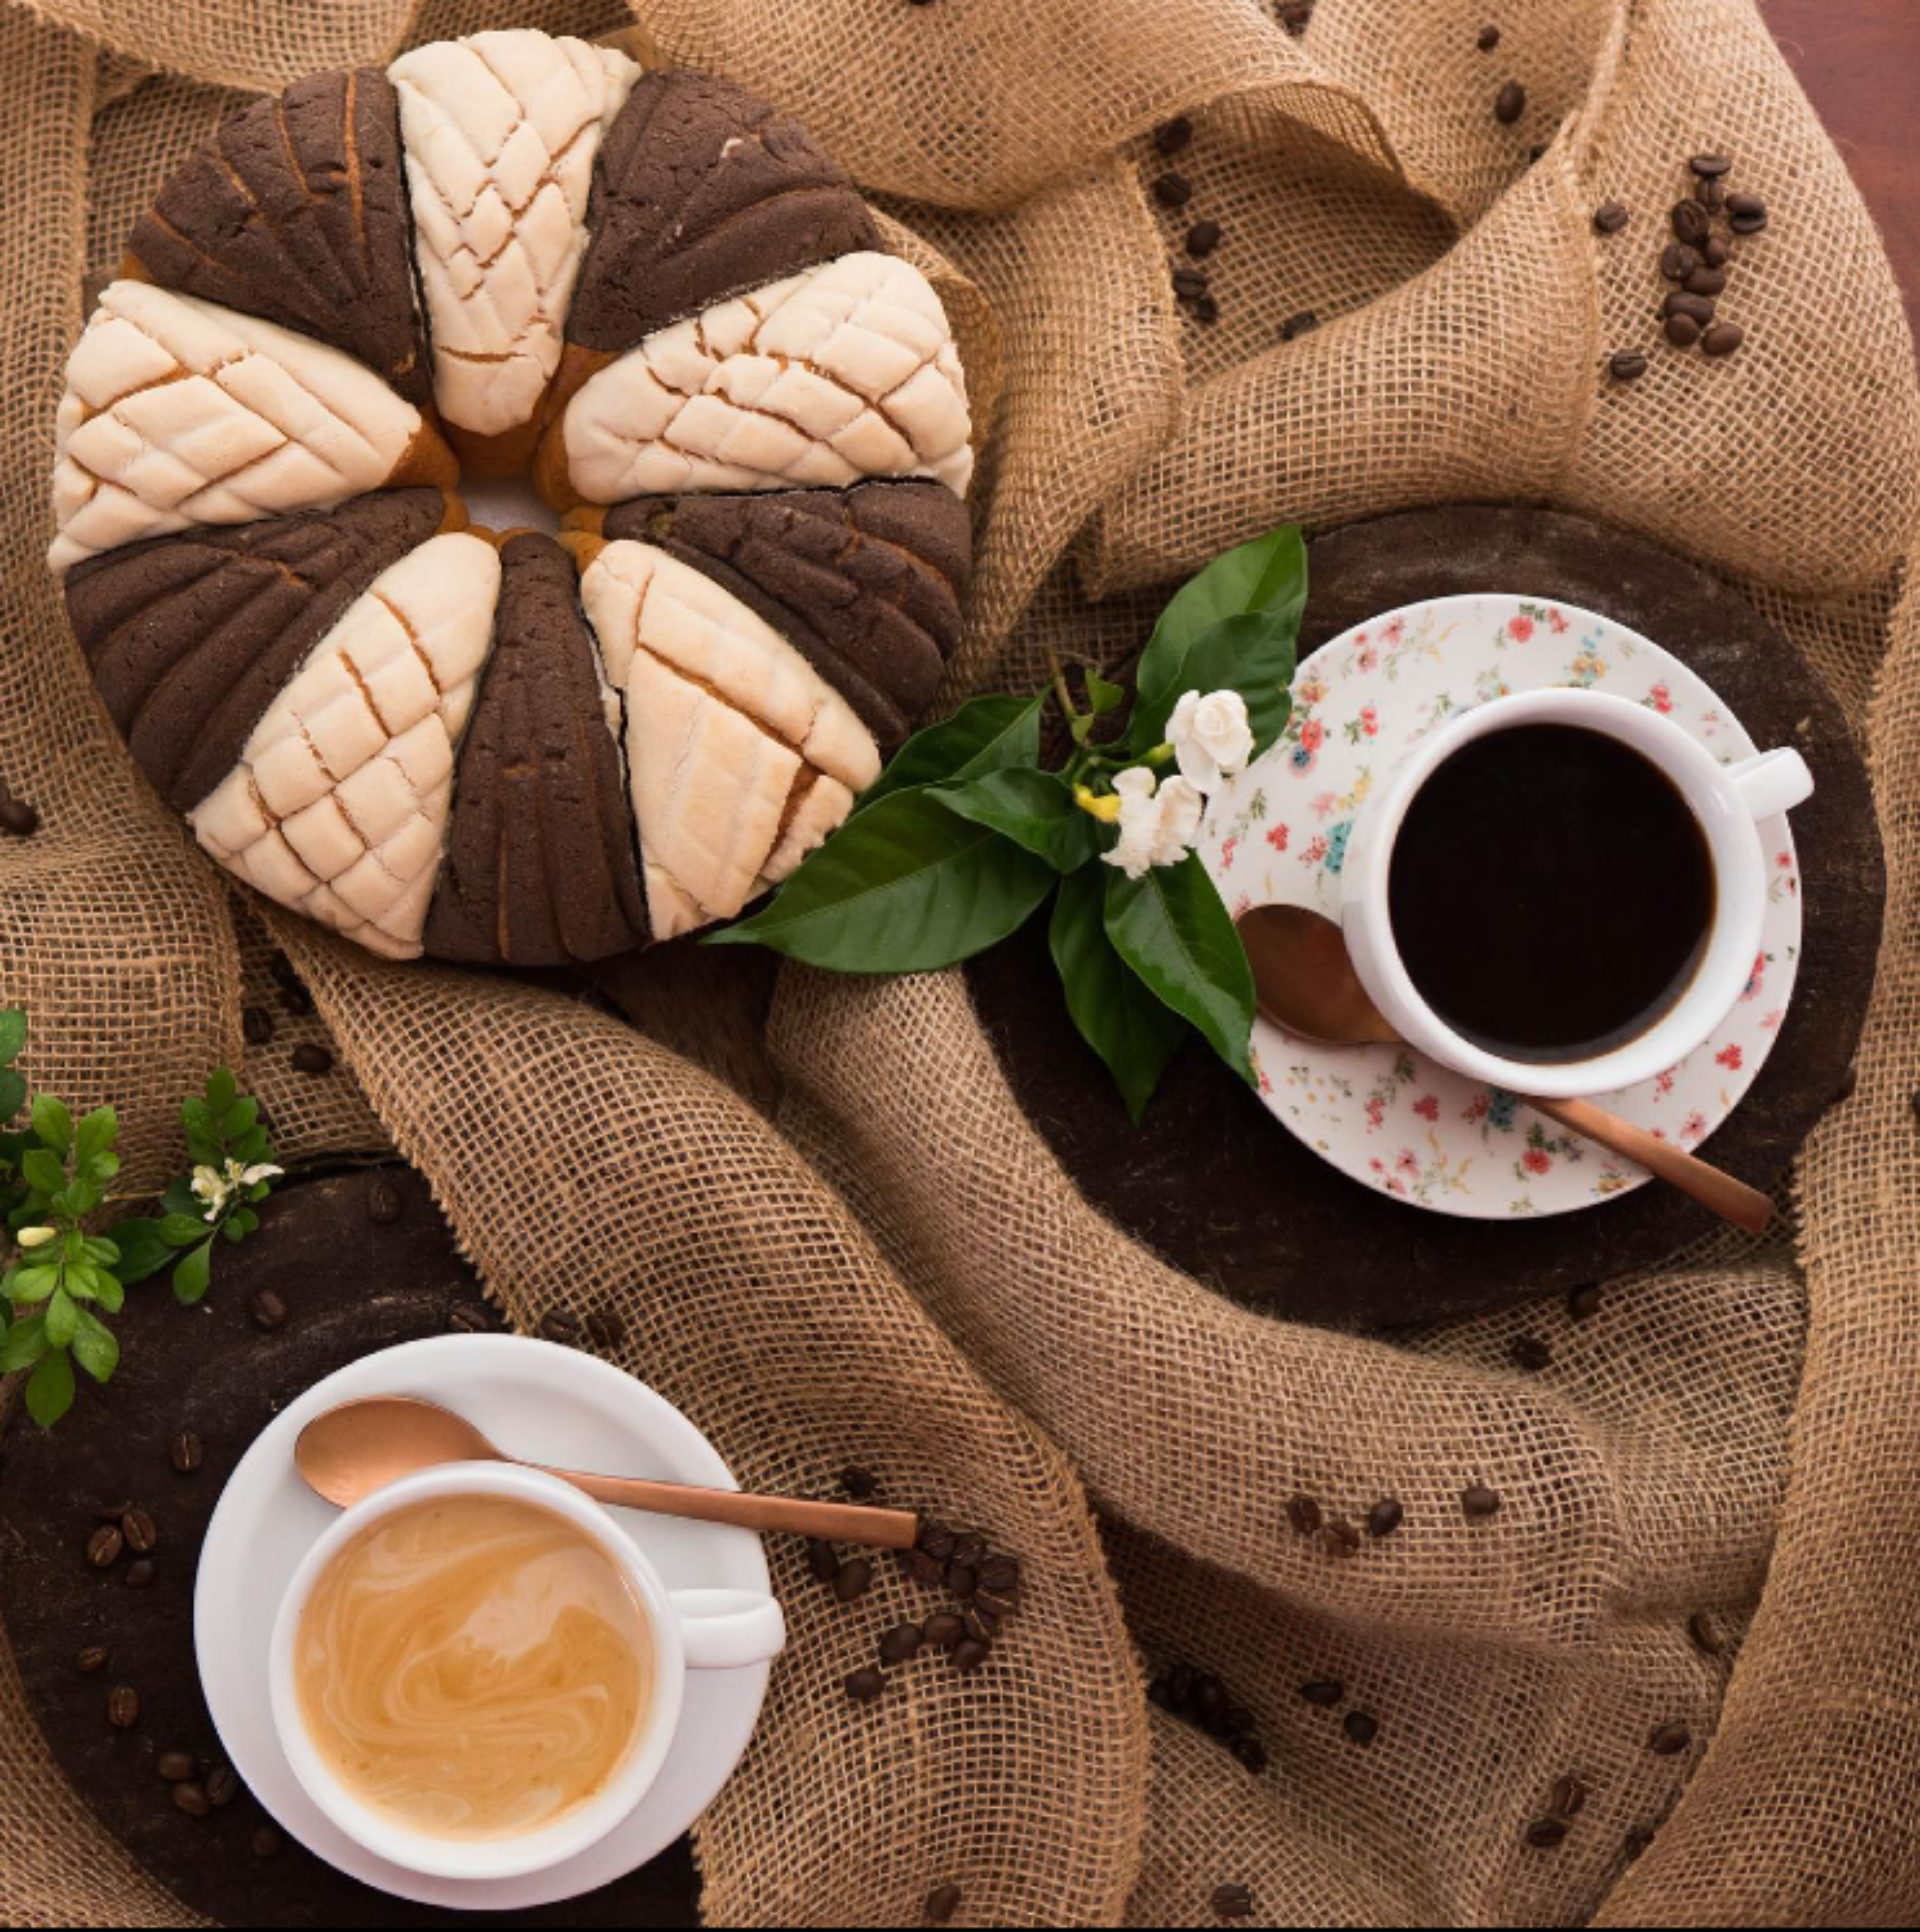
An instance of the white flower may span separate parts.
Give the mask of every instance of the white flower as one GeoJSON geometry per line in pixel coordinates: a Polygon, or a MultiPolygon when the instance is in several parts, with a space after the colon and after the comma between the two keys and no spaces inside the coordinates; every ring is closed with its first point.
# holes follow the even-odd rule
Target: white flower
{"type": "Polygon", "coordinates": [[[21,1228],[16,1234],[16,1241],[21,1248],[30,1250],[36,1249],[57,1238],[58,1230],[51,1226],[38,1225],[21,1228]]]}
{"type": "Polygon", "coordinates": [[[1200,789],[1185,776],[1174,776],[1161,785],[1157,795],[1159,818],[1152,860],[1155,865],[1178,864],[1187,854],[1196,838],[1205,801],[1200,789]]]}
{"type": "MultiPolygon", "coordinates": [[[[191,1193],[206,1206],[204,1218],[209,1224],[217,1219],[233,1191],[233,1182],[210,1165],[195,1166],[190,1184],[191,1193]]],[[[229,1169],[235,1164],[229,1161],[229,1169]]]]}
{"type": "Polygon", "coordinates": [[[1253,751],[1253,735],[1244,698],[1236,691],[1224,689],[1205,694],[1190,690],[1181,696],[1167,721],[1166,736],[1173,746],[1181,775],[1208,792],[1244,768],[1253,751]]]}
{"type": "Polygon", "coordinates": [[[282,1175],[285,1170],[275,1164],[259,1163],[243,1167],[237,1160],[229,1159],[226,1164],[227,1177],[236,1187],[247,1188],[266,1180],[282,1175]]]}
{"type": "Polygon", "coordinates": [[[1161,786],[1149,768],[1140,765],[1119,772],[1112,783],[1120,799],[1119,838],[1114,848],[1103,855],[1107,863],[1120,867],[1132,879],[1141,878],[1151,866],[1177,863],[1185,857],[1197,833],[1204,800],[1198,789],[1184,777],[1173,777],[1161,786]]]}

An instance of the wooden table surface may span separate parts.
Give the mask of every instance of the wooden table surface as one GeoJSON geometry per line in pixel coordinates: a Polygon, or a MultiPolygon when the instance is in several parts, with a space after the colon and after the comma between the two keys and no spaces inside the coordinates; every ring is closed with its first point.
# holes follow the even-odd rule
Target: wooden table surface
{"type": "Polygon", "coordinates": [[[1920,122],[1915,113],[1915,95],[1920,89],[1920,0],[1759,0],[1761,10],[1854,176],[1879,225],[1917,330],[1920,335],[1920,122]]]}

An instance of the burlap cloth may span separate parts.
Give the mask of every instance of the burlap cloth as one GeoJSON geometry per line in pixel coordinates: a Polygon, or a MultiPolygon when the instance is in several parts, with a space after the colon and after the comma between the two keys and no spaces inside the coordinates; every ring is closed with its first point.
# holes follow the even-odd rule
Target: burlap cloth
{"type": "MultiPolygon", "coordinates": [[[[1787,1229],[1612,1288],[1590,1322],[1550,1305],[1387,1343],[1292,1328],[1206,1294],[1086,1210],[1016,1113],[955,975],[882,985],[784,976],[771,1041],[783,1096],[772,1121],[672,1049],[565,994],[437,969],[387,969],[276,920],[352,1070],[319,1082],[286,1072],[285,1040],[244,1062],[295,1157],[394,1143],[431,1178],[463,1246],[515,1320],[616,1300],[631,1325],[618,1357],[690,1411],[750,1484],[824,1487],[849,1459],[876,1467],[892,1494],[983,1525],[1026,1558],[1028,1607],[982,1677],[921,1666],[872,1710],[849,1705],[839,1680],[911,1596],[892,1576],[856,1617],[825,1603],[778,1547],[795,1633],[748,1761],[699,1832],[714,1923],[915,1923],[931,1886],[959,1884],[962,1921],[1206,1924],[1216,1884],[1249,1884],[1259,1919],[1299,1923],[1908,1922],[1920,1904],[1920,1301],[1920,1131],[1920,607],[1897,599],[1920,491],[1920,403],[1895,289],[1866,214],[1748,0],[1322,0],[1302,41],[1253,0],[641,0],[663,54],[723,69],[800,113],[935,256],[980,386],[1001,390],[980,502],[979,590],[953,690],[1031,677],[1041,641],[1087,656],[1131,648],[1162,584],[1254,529],[1459,498],[1548,500],[1633,526],[1741,582],[1832,681],[1869,747],[1889,854],[1888,941],[1854,1091],[1803,1151],[1787,1229]],[[1700,146],[1726,147],[1775,217],[1736,272],[1747,347],[1725,364],[1659,351],[1640,384],[1604,380],[1606,351],[1649,343],[1654,228],[1700,146]],[[1215,1667],[1255,1712],[1274,1764],[1259,1778],[1143,1699],[1143,1659],[1215,1667]],[[1407,1525],[1347,1563],[1284,1531],[1281,1505],[1299,1490],[1348,1515],[1397,1494],[1407,1525]],[[1179,318],[1166,271],[1186,218],[1220,219],[1215,329],[1179,318]],[[1194,110],[1191,213],[1170,219],[1144,193],[1152,127],[1194,110]],[[1564,1772],[1592,1793],[1558,1850],[1522,1842],[1564,1772]],[[1296,1687],[1331,1675],[1381,1724],[1364,1750],[1296,1687]],[[1641,217],[1620,241],[1592,234],[1591,207],[1617,195],[1641,217]],[[1505,1347],[1522,1330],[1551,1343],[1552,1369],[1522,1376],[1505,1347]],[[1504,1493],[1500,1516],[1468,1526],[1456,1496],[1477,1480],[1504,1493]],[[1490,112],[1507,77],[1529,90],[1517,127],[1490,112]],[[1310,307],[1324,326],[1282,345],[1279,319],[1310,307]],[[1685,1632],[1698,1611],[1728,1643],[1710,1657],[1685,1632]],[[1692,1743],[1660,1757],[1648,1735],[1677,1721],[1692,1743]]],[[[0,842],[0,995],[32,1008],[34,1079],[122,1111],[134,1180],[159,1175],[176,1095],[242,1048],[237,1012],[266,940],[135,775],[96,703],[41,565],[50,426],[62,358],[139,202],[243,92],[437,35],[518,21],[593,33],[628,24],[616,0],[9,0],[0,7],[0,491],[4,492],[0,771],[45,817],[37,838],[0,842]]],[[[51,1768],[0,1643],[0,1912],[15,1923],[180,1922],[180,1909],[103,1837],[51,1768]]]]}

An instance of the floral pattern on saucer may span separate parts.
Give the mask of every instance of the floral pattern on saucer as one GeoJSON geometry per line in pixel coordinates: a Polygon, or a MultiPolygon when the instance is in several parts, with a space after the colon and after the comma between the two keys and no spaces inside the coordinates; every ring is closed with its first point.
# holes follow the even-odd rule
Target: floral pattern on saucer
{"type": "MultiPolygon", "coordinates": [[[[1198,847],[1232,912],[1271,902],[1307,904],[1337,919],[1346,841],[1374,783],[1410,745],[1452,716],[1506,693],[1562,685],[1602,690],[1660,711],[1728,764],[1759,749],[1710,687],[1671,654],[1637,633],[1584,610],[1516,596],[1448,597],[1387,613],[1332,640],[1298,667],[1287,731],[1259,761],[1212,796],[1198,847]]],[[[1421,1208],[1473,1218],[1506,1219],[1576,1211],[1646,1184],[1647,1174],[1547,1121],[1515,1097],[1442,1068],[1411,1049],[1314,1047],[1261,1020],[1254,1029],[1254,1055],[1262,1100],[1279,1121],[1346,1175],[1421,1208]]],[[[1797,857],[1785,816],[1761,824],[1771,875],[1761,949],[1741,1000],[1707,1043],[1654,1079],[1601,1098],[1610,1109],[1689,1149],[1708,1138],[1739,1102],[1770,1052],[1793,989],[1803,928],[1797,857]]]]}

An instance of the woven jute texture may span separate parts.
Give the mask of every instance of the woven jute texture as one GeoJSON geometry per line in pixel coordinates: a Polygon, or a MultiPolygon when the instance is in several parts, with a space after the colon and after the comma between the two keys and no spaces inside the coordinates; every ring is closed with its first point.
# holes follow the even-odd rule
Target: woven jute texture
{"type": "MultiPolygon", "coordinates": [[[[1920,601],[1901,586],[1920,511],[1920,399],[1911,344],[1870,222],[1748,0],[1320,0],[1303,37],[1259,0],[0,0],[0,771],[44,829],[0,843],[0,997],[30,1007],[29,1073],[126,1121],[130,1185],[164,1174],[174,1099],[218,1060],[243,1064],[296,1158],[396,1146],[428,1176],[464,1250],[516,1324],[617,1306],[627,1321],[616,1358],[708,1429],[746,1484],[826,1491],[844,1464],[880,1471],[890,1495],[978,1524],[1023,1556],[1026,1601],[978,1677],[906,1671],[872,1708],[839,1687],[877,1631],[925,1602],[888,1572],[856,1615],[771,1551],[795,1633],[740,1776],[698,1836],[709,1921],[723,1924],[912,1924],[950,1882],[964,1923],[1206,1925],[1224,1883],[1246,1884],[1259,1922],[1302,1924],[1909,1923],[1920,1906],[1920,601]],[[236,103],[306,71],[515,21],[590,34],[723,70],[804,116],[926,263],[983,395],[995,392],[969,632],[946,695],[1031,680],[1047,650],[1110,662],[1137,646],[1171,580],[1265,526],[1465,498],[1553,501],[1640,530],[1735,581],[1829,679],[1869,751],[1888,850],[1887,944],[1852,1096],[1818,1128],[1793,1177],[1792,1214],[1761,1242],[1717,1237],[1656,1273],[1610,1284],[1584,1321],[1555,1302],[1387,1341],[1310,1331],[1249,1312],[1202,1288],[1118,1232],[1077,1196],[1018,1112],[956,974],[892,983],[781,976],[759,1106],[693,1064],[740,1068],[755,1050],[732,1036],[688,1058],[568,991],[433,968],[394,968],[230,896],[123,756],[82,669],[42,566],[51,415],[86,296],[161,176],[236,103]],[[1683,191],[1685,155],[1724,147],[1772,210],[1727,299],[1748,328],[1739,356],[1680,356],[1653,339],[1665,208],[1683,191]],[[1144,1695],[1147,1674],[1175,1660],[1218,1671],[1253,1714],[1272,1762],[1257,1776],[1144,1695]],[[1340,1562],[1285,1526],[1297,1493],[1358,1522],[1379,1497],[1405,1504],[1405,1525],[1340,1562]],[[1217,324],[1175,304],[1169,274],[1191,221],[1220,222],[1217,324]],[[318,1012],[282,1020],[270,1052],[242,1054],[240,1011],[274,999],[273,944],[295,960],[318,1012]],[[1194,142],[1172,163],[1192,185],[1186,208],[1152,194],[1155,127],[1188,114],[1194,142]],[[1576,1774],[1588,1792],[1561,1845],[1526,1843],[1553,1785],[1576,1774]],[[343,1064],[324,1080],[285,1069],[289,1025],[332,1038],[343,1064]],[[1652,367],[1632,386],[1603,374],[1615,348],[1645,348],[1652,367]],[[1598,201],[1624,200],[1636,217],[1608,240],[1592,228],[1598,201]],[[1468,1485],[1497,1489],[1504,1506],[1469,1522],[1468,1485]],[[1546,1370],[1513,1367],[1512,1343],[1544,1340],[1546,1370]],[[1509,79],[1527,88],[1513,124],[1492,112],[1509,79]],[[1307,1680],[1339,1680],[1342,1703],[1302,1699],[1307,1680]]],[[[10,1923],[183,1922],[91,1822],[44,1752],[0,1641],[0,1913],[10,1923]]],[[[698,1010],[698,957],[621,969],[698,1010]]]]}

